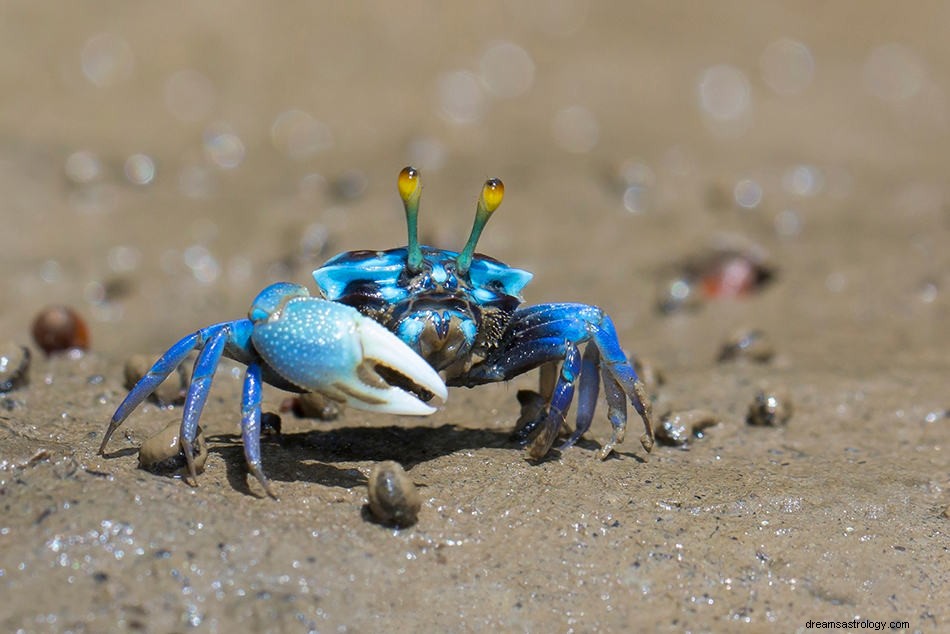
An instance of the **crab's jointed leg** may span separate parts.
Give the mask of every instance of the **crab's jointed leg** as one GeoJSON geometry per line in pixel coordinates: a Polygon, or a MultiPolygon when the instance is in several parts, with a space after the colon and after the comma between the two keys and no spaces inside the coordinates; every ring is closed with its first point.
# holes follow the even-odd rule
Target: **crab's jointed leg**
{"type": "Polygon", "coordinates": [[[495,352],[465,374],[450,381],[449,385],[474,386],[489,382],[508,380],[540,365],[561,361],[561,367],[547,409],[521,431],[530,438],[529,454],[536,458],[544,456],[552,446],[563,423],[577,384],[580,392],[577,408],[576,430],[561,448],[570,447],[589,429],[595,408],[598,389],[598,368],[603,381],[609,419],[614,431],[609,442],[603,445],[600,455],[605,458],[617,443],[622,442],[626,425],[626,405],[628,398],[644,422],[645,431],[640,440],[645,450],[650,451],[654,443],[650,404],[643,385],[621,349],[612,320],[600,309],[590,305],[558,303],[533,306],[515,312],[495,352]],[[583,356],[579,353],[579,345],[588,344],[583,356]]]}
{"type": "MultiPolygon", "coordinates": [[[[192,351],[199,348],[203,352],[196,361],[191,383],[187,394],[182,423],[191,415],[195,419],[188,425],[196,431],[197,421],[206,400],[208,387],[226,344],[239,345],[240,333],[244,334],[246,340],[253,325],[249,320],[239,320],[234,322],[225,322],[206,327],[181,339],[160,357],[146,374],[136,383],[116,410],[104,435],[99,450],[101,455],[113,434],[138,405],[142,403],[171,373],[175,371],[192,351]]],[[[189,440],[194,441],[194,432],[189,440]]]]}
{"type": "Polygon", "coordinates": [[[241,406],[242,416],[241,421],[242,439],[247,467],[250,473],[259,481],[270,496],[276,498],[264,474],[261,463],[260,441],[261,427],[261,404],[262,396],[261,369],[259,364],[253,363],[246,368],[241,406]]]}

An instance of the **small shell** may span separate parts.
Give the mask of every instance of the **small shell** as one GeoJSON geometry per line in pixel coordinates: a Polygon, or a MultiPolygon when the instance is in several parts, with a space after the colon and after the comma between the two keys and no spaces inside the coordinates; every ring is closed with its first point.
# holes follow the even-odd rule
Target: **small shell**
{"type": "Polygon", "coordinates": [[[785,425],[791,417],[793,410],[791,399],[784,390],[778,389],[776,390],[762,390],[757,393],[749,408],[746,420],[748,424],[758,426],[778,426],[785,425]]]}
{"type": "Polygon", "coordinates": [[[716,361],[723,362],[737,360],[745,360],[760,363],[766,363],[772,359],[775,353],[774,348],[769,338],[763,331],[756,329],[744,329],[736,332],[723,343],[716,361]]]}
{"type": "Polygon", "coordinates": [[[340,404],[319,393],[305,393],[285,400],[281,407],[281,411],[292,411],[294,415],[300,418],[308,418],[328,421],[335,420],[340,414],[340,404]]]}
{"type": "Polygon", "coordinates": [[[703,295],[709,299],[743,297],[758,292],[774,278],[775,269],[762,258],[750,252],[723,250],[696,264],[696,273],[703,295]]]}
{"type": "Polygon", "coordinates": [[[698,439],[704,437],[704,430],[719,423],[720,419],[714,413],[701,409],[671,412],[663,416],[656,432],[656,438],[663,445],[685,447],[692,438],[698,439]]]}
{"type": "Polygon", "coordinates": [[[48,354],[75,349],[83,350],[88,349],[90,341],[88,328],[86,324],[76,311],[67,306],[52,306],[42,309],[32,323],[32,335],[37,345],[48,354]]]}
{"type": "Polygon", "coordinates": [[[422,503],[421,498],[415,485],[408,476],[401,465],[393,461],[385,461],[375,464],[368,479],[369,508],[373,516],[382,524],[404,528],[416,523],[422,503]]]}
{"type": "MultiPolygon", "coordinates": [[[[187,364],[183,364],[170,374],[151,395],[152,400],[163,406],[183,403],[188,385],[190,381],[190,371],[186,368],[187,364]]],[[[154,358],[143,354],[134,354],[125,361],[124,368],[125,388],[131,390],[138,381],[151,369],[154,358]]]]}
{"type": "MultiPolygon", "coordinates": [[[[181,422],[176,420],[170,423],[157,434],[147,439],[142,445],[139,452],[139,467],[153,473],[170,475],[175,474],[182,474],[187,468],[187,463],[179,441],[179,435],[181,422]]],[[[207,457],[207,447],[199,425],[193,448],[193,455],[197,473],[202,473],[207,457]]]]}
{"type": "Polygon", "coordinates": [[[7,392],[27,385],[29,381],[28,371],[30,366],[31,356],[29,349],[11,341],[0,342],[0,393],[7,392]]]}

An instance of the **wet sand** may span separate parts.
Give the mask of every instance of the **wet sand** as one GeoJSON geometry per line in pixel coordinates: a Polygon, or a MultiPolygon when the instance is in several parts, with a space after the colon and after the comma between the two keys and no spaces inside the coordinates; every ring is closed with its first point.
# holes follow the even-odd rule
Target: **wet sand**
{"type": "MultiPolygon", "coordinates": [[[[804,631],[811,621],[907,621],[910,631],[939,632],[950,620],[948,352],[950,348],[948,169],[947,9],[936,2],[893,14],[888,3],[817,5],[805,9],[735,2],[698,7],[565,2],[556,12],[531,2],[483,3],[464,10],[387,5],[317,10],[313,5],[164,7],[106,3],[96,10],[7,2],[3,12],[0,123],[0,293],[0,339],[33,347],[29,385],[0,395],[0,622],[7,631],[478,631],[804,631]],[[333,423],[282,416],[283,438],[263,443],[263,463],[281,501],[270,500],[245,470],[239,428],[241,368],[223,363],[201,422],[210,453],[198,486],[137,469],[137,447],[182,413],[148,403],[117,432],[105,457],[95,454],[111,414],[124,395],[123,363],[135,353],[156,354],[201,325],[242,317],[259,288],[281,279],[312,285],[310,271],[339,250],[402,246],[406,229],[394,179],[411,162],[424,172],[420,233],[427,244],[456,250],[465,242],[481,182],[498,175],[507,193],[478,250],[536,275],[525,291],[526,302],[577,301],[600,305],[614,318],[623,346],[664,374],[653,405],[657,415],[701,408],[721,420],[683,448],[640,449],[636,416],[614,457],[595,458],[611,431],[601,402],[592,429],[575,448],[535,465],[508,437],[519,414],[516,392],[537,387],[535,372],[503,385],[451,390],[448,404],[427,419],[346,412],[333,423]],[[767,257],[774,279],[736,298],[711,297],[669,315],[657,310],[672,274],[723,243],[767,257]],[[373,465],[386,459],[402,463],[423,498],[417,524],[397,530],[369,521],[366,482],[373,465]],[[87,354],[45,357],[30,340],[30,321],[48,304],[71,305],[89,321],[92,345],[87,354]],[[776,352],[770,360],[716,361],[723,343],[741,328],[762,330],[776,352]],[[760,389],[787,395],[793,412],[784,426],[750,426],[746,414],[760,389]]],[[[266,388],[265,411],[278,411],[286,393],[266,388]]],[[[722,287],[706,279],[692,290],[722,287]]]]}

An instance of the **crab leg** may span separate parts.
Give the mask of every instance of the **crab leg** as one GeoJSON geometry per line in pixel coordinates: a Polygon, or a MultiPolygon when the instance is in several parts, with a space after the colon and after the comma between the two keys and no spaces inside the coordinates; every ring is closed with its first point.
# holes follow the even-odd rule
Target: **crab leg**
{"type": "Polygon", "coordinates": [[[113,416],[99,449],[99,453],[103,452],[106,445],[114,432],[138,405],[154,392],[161,383],[174,371],[178,368],[190,352],[199,346],[201,331],[185,337],[169,349],[133,387],[119,406],[113,416]]]}
{"type": "Polygon", "coordinates": [[[601,359],[596,345],[587,345],[584,352],[579,382],[575,430],[567,441],[563,443],[559,449],[563,451],[572,446],[588,431],[592,422],[596,407],[599,388],[599,379],[598,366],[601,359]]]}
{"type": "Polygon", "coordinates": [[[242,438],[246,463],[249,471],[261,484],[269,496],[276,499],[276,495],[272,490],[262,468],[260,446],[262,385],[260,364],[252,363],[246,368],[241,406],[242,414],[241,422],[242,438]]]}
{"type": "MultiPolygon", "coordinates": [[[[539,432],[552,443],[558,429],[554,419],[562,419],[573,397],[573,385],[577,375],[581,374],[582,397],[578,405],[578,428],[564,446],[571,446],[588,428],[596,404],[597,374],[589,369],[599,365],[603,380],[609,419],[613,428],[612,438],[602,447],[601,456],[606,457],[615,445],[623,440],[626,423],[626,402],[628,397],[642,418],[645,430],[640,442],[648,452],[653,447],[653,432],[649,402],[642,384],[621,349],[611,320],[600,308],[580,304],[545,304],[517,311],[504,334],[496,352],[465,374],[452,380],[449,385],[472,386],[495,381],[507,380],[542,364],[559,360],[564,363],[549,405],[549,415],[543,424],[549,431],[539,432]],[[594,345],[596,352],[585,353],[583,361],[577,358],[576,347],[586,342],[594,345]]],[[[529,450],[534,457],[542,448],[536,439],[529,450]]]]}
{"type": "Polygon", "coordinates": [[[206,401],[216,371],[230,334],[230,324],[222,324],[214,331],[196,359],[191,383],[188,390],[184,406],[181,428],[179,439],[193,484],[197,485],[197,473],[193,457],[193,443],[196,436],[198,423],[206,401]]]}
{"type": "Polygon", "coordinates": [[[166,378],[181,365],[187,355],[197,348],[200,348],[223,327],[229,325],[227,322],[206,327],[181,339],[160,357],[151,368],[130,391],[116,410],[104,435],[98,451],[102,455],[112,435],[138,405],[151,395],[166,378]]]}
{"type": "Polygon", "coordinates": [[[563,425],[574,394],[575,380],[582,368],[580,351],[577,346],[569,341],[564,341],[564,357],[557,380],[548,405],[547,411],[539,422],[540,430],[528,446],[528,453],[532,458],[539,459],[548,453],[563,425]]]}
{"type": "MultiPolygon", "coordinates": [[[[617,382],[606,367],[602,366],[601,370],[603,377],[605,399],[608,407],[608,419],[612,426],[613,432],[610,441],[603,445],[599,454],[602,459],[607,457],[615,444],[622,442],[624,438],[627,418],[627,401],[625,392],[620,383],[617,382]]],[[[653,444],[653,427],[648,427],[646,432],[641,438],[641,443],[647,451],[651,451],[653,444]]]]}

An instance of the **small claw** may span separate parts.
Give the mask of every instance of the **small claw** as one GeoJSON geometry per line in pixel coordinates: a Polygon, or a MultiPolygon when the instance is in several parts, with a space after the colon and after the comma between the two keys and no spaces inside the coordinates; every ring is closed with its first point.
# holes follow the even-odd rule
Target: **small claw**
{"type": "Polygon", "coordinates": [[[252,338],[255,348],[273,371],[305,392],[319,392],[358,409],[394,414],[424,415],[436,410],[422,401],[416,394],[426,398],[433,394],[444,401],[447,397],[447,388],[438,373],[406,344],[382,326],[349,306],[312,297],[291,297],[265,319],[257,323],[252,338]]]}

